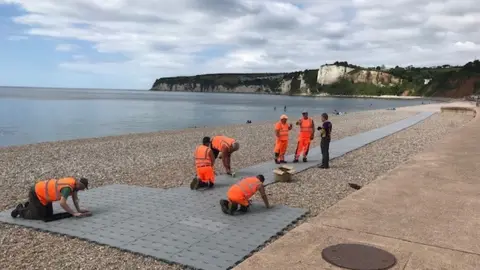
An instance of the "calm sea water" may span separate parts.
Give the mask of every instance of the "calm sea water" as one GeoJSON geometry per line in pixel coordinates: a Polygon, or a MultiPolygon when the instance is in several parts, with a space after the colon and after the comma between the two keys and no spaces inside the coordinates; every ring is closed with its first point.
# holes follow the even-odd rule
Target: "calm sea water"
{"type": "Polygon", "coordinates": [[[156,92],[128,90],[57,89],[43,88],[22,88],[0,87],[0,146],[28,144],[42,142],[146,132],[179,129],[197,126],[214,126],[245,123],[248,119],[254,122],[278,119],[286,105],[288,115],[295,118],[299,117],[302,110],[307,109],[311,115],[320,114],[324,112],[331,113],[334,109],[345,112],[406,106],[421,104],[423,100],[399,100],[320,98],[241,94],[191,93],[156,92]]]}

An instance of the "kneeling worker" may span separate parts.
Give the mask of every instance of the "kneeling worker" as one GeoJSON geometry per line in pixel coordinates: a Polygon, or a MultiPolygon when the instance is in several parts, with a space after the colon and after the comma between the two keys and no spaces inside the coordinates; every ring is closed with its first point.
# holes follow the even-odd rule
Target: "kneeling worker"
{"type": "Polygon", "coordinates": [[[195,163],[197,176],[191,181],[190,188],[193,190],[197,189],[200,187],[208,187],[210,188],[214,186],[215,179],[214,164],[215,158],[213,152],[210,148],[210,137],[204,137],[202,141],[202,145],[198,146],[195,151],[195,163]]]}
{"type": "Polygon", "coordinates": [[[23,205],[19,204],[11,213],[11,216],[15,218],[19,216],[25,219],[40,220],[47,220],[53,217],[53,210],[52,203],[56,201],[60,201],[60,206],[69,214],[77,217],[90,215],[91,212],[79,208],[77,192],[81,190],[88,189],[88,181],[85,177],[78,180],[72,177],[67,178],[45,180],[37,182],[31,189],[29,193],[29,201],[23,205]],[[75,207],[78,212],[74,212],[68,205],[66,201],[71,194],[75,207]]]}
{"type": "Polygon", "coordinates": [[[216,159],[221,153],[220,157],[225,168],[227,174],[233,176],[231,169],[231,154],[239,149],[239,143],[234,139],[224,136],[214,136],[211,141],[211,149],[213,150],[214,156],[216,159]]]}
{"type": "Polygon", "coordinates": [[[250,205],[249,200],[257,191],[260,191],[261,195],[266,207],[270,209],[270,207],[263,183],[265,179],[263,175],[259,175],[251,177],[247,177],[241,180],[232,186],[230,188],[227,193],[227,200],[220,200],[220,204],[222,211],[226,214],[233,215],[237,210],[241,212],[247,212],[250,205]],[[240,209],[237,208],[240,204],[240,209]]]}

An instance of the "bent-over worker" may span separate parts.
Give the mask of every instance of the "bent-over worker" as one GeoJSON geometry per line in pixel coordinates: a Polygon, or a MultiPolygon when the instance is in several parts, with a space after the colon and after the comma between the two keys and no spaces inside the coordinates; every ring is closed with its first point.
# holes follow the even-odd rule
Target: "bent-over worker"
{"type": "Polygon", "coordinates": [[[295,153],[295,157],[293,162],[298,162],[299,157],[303,152],[303,162],[307,162],[307,157],[311,141],[314,139],[314,122],[312,118],[308,117],[308,112],[303,110],[302,114],[302,118],[297,121],[296,125],[300,126],[300,130],[298,140],[297,147],[295,153]]]}
{"type": "Polygon", "coordinates": [[[211,141],[211,148],[213,152],[215,158],[219,157],[219,154],[227,174],[232,176],[231,165],[231,154],[239,149],[239,143],[234,139],[224,136],[214,136],[211,141]]]}
{"type": "Polygon", "coordinates": [[[280,116],[280,121],[275,124],[275,131],[276,139],[274,151],[275,157],[275,163],[278,164],[282,163],[286,163],[285,158],[285,154],[288,148],[289,132],[292,128],[292,124],[287,124],[288,116],[284,114],[280,116]]]}
{"type": "Polygon", "coordinates": [[[19,216],[25,219],[41,220],[45,220],[53,216],[53,210],[52,203],[56,201],[60,201],[60,206],[69,214],[76,217],[90,215],[88,210],[81,209],[79,205],[77,192],[88,188],[88,179],[84,178],[76,179],[72,177],[65,178],[45,180],[37,182],[29,191],[29,200],[24,205],[20,204],[11,212],[11,216],[15,218],[19,216]],[[68,196],[71,196],[77,211],[76,213],[68,206],[67,202],[68,196]]]}
{"type": "Polygon", "coordinates": [[[197,189],[200,187],[208,187],[210,188],[214,186],[215,180],[214,164],[215,158],[213,152],[210,148],[210,137],[204,137],[202,141],[202,145],[199,145],[196,149],[194,154],[195,154],[196,177],[191,181],[190,188],[193,190],[197,189]]]}
{"type": "Polygon", "coordinates": [[[258,190],[261,194],[261,196],[267,208],[271,208],[270,207],[263,183],[264,183],[265,179],[263,175],[256,175],[258,176],[247,177],[241,180],[235,184],[230,187],[227,193],[227,200],[220,200],[220,204],[222,211],[226,214],[233,215],[237,210],[241,212],[247,212],[249,208],[250,204],[249,200],[258,190]],[[240,209],[238,208],[240,205],[240,209]]]}
{"type": "Polygon", "coordinates": [[[329,167],[329,147],[331,139],[332,124],[328,119],[328,114],[324,113],[323,113],[321,117],[322,122],[322,126],[318,127],[319,132],[320,130],[321,142],[320,144],[322,156],[322,163],[319,167],[319,168],[328,169],[329,167]]]}

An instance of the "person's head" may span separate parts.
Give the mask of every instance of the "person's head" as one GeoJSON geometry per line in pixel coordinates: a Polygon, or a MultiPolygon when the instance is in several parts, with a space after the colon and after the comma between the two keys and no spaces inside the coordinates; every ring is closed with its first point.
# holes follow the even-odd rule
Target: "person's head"
{"type": "Polygon", "coordinates": [[[204,146],[209,146],[211,141],[210,137],[206,137],[208,136],[204,137],[203,136],[202,143],[204,146]]]}
{"type": "Polygon", "coordinates": [[[281,115],[280,119],[283,124],[285,124],[286,123],[288,119],[287,115],[283,114],[284,115],[281,115]]]}
{"type": "Polygon", "coordinates": [[[258,175],[256,176],[258,180],[259,179],[263,184],[265,180],[265,179],[263,175],[258,175]]]}
{"type": "Polygon", "coordinates": [[[239,144],[238,142],[234,142],[232,145],[231,149],[231,153],[232,153],[239,150],[239,144]]]}
{"type": "Polygon", "coordinates": [[[321,119],[323,122],[328,120],[328,114],[326,113],[322,113],[321,118],[321,119]]]}
{"type": "Polygon", "coordinates": [[[88,189],[88,179],[84,178],[80,178],[76,183],[76,188],[77,190],[81,190],[88,189]]]}
{"type": "Polygon", "coordinates": [[[302,113],[303,118],[306,119],[308,118],[308,113],[305,109],[302,113]]]}

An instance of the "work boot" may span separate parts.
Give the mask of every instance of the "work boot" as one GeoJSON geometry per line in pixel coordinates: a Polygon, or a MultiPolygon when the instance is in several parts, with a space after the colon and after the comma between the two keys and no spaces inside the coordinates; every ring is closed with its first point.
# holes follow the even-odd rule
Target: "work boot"
{"type": "Polygon", "coordinates": [[[231,215],[235,215],[233,214],[237,211],[238,207],[238,204],[234,203],[229,201],[228,204],[228,213],[231,215]]]}
{"type": "Polygon", "coordinates": [[[303,162],[307,162],[307,157],[303,157],[303,162]]]}
{"type": "Polygon", "coordinates": [[[285,163],[283,164],[288,163],[284,160],[281,160],[280,163],[285,163]]]}
{"type": "Polygon", "coordinates": [[[322,164],[323,165],[319,165],[318,168],[325,169],[329,169],[329,166],[328,165],[326,166],[322,164]]]}
{"type": "Polygon", "coordinates": [[[223,213],[228,214],[229,214],[228,204],[229,204],[227,200],[221,199],[220,202],[221,209],[223,213]]]}
{"type": "Polygon", "coordinates": [[[210,184],[210,182],[206,182],[199,180],[198,183],[197,189],[202,188],[209,188],[210,184]]]}
{"type": "Polygon", "coordinates": [[[248,211],[249,207],[247,206],[241,206],[239,210],[239,212],[246,213],[248,211]]]}
{"type": "Polygon", "coordinates": [[[208,182],[208,188],[213,188],[214,187],[214,183],[210,182],[208,182]]]}
{"type": "Polygon", "coordinates": [[[293,161],[293,163],[298,163],[299,162],[298,158],[295,158],[293,161]]]}
{"type": "Polygon", "coordinates": [[[22,204],[18,204],[15,209],[11,212],[11,216],[14,218],[17,218],[20,213],[20,212],[23,208],[23,205],[22,204]]]}
{"type": "Polygon", "coordinates": [[[199,183],[199,179],[196,177],[195,176],[190,184],[190,186],[191,190],[195,190],[198,189],[199,183]]]}
{"type": "Polygon", "coordinates": [[[275,164],[280,164],[282,162],[280,161],[279,161],[276,159],[274,160],[275,164]]]}

